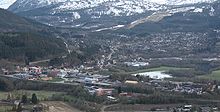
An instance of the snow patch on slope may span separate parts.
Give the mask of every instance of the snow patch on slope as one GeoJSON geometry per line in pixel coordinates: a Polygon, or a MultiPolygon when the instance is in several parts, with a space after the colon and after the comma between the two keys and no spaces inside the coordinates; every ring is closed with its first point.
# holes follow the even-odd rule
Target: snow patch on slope
{"type": "Polygon", "coordinates": [[[218,0],[166,0],[165,4],[168,5],[181,5],[190,4],[203,3],[211,3],[216,1],[218,0]]]}
{"type": "Polygon", "coordinates": [[[0,3],[0,8],[6,9],[13,4],[16,0],[1,0],[0,3]]]}

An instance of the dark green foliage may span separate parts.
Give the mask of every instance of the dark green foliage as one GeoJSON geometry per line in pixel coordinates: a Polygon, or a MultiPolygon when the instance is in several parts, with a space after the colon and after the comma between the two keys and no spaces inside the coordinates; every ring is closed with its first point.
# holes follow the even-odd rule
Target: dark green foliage
{"type": "Polygon", "coordinates": [[[135,102],[137,104],[169,104],[181,102],[184,102],[184,98],[177,96],[173,95],[169,95],[157,94],[159,95],[153,94],[155,95],[151,95],[149,96],[136,99],[135,102]]]}
{"type": "Polygon", "coordinates": [[[21,103],[26,104],[28,100],[26,95],[23,95],[21,101],[21,103]]]}
{"type": "Polygon", "coordinates": [[[44,33],[49,31],[50,33],[50,27],[47,26],[42,24],[29,19],[18,16],[17,15],[10,12],[6,10],[0,9],[0,16],[1,14],[0,23],[0,32],[31,32],[29,31],[34,32],[32,31],[37,32],[39,32],[44,33]]]}
{"type": "Polygon", "coordinates": [[[0,91],[11,91],[15,88],[14,87],[13,83],[9,80],[5,78],[0,78],[0,91]]]}
{"type": "Polygon", "coordinates": [[[36,93],[32,94],[31,102],[34,104],[37,104],[38,102],[38,100],[36,94],[34,94],[36,93]]]}
{"type": "Polygon", "coordinates": [[[81,64],[84,59],[85,61],[85,58],[80,54],[72,52],[72,53],[68,55],[66,59],[64,61],[68,63],[70,64],[68,65],[77,65],[81,64]]]}
{"type": "Polygon", "coordinates": [[[65,53],[65,46],[63,43],[61,39],[54,38],[38,35],[40,34],[32,33],[0,33],[0,58],[6,59],[17,60],[24,62],[33,61],[38,59],[47,58],[51,56],[57,55],[61,55],[65,53]]]}
{"type": "Polygon", "coordinates": [[[118,93],[120,94],[122,92],[121,87],[118,87],[118,93]]]}
{"type": "Polygon", "coordinates": [[[72,90],[72,89],[77,87],[79,85],[75,84],[77,85],[60,84],[51,83],[43,82],[32,81],[16,79],[15,78],[5,77],[1,76],[0,79],[0,91],[4,91],[21,90],[42,90],[51,91],[68,92],[72,90]]]}
{"type": "Polygon", "coordinates": [[[93,44],[95,45],[87,45],[83,47],[82,46],[80,50],[84,52],[85,56],[92,56],[98,53],[100,48],[101,48],[101,46],[97,44],[93,44]]]}
{"type": "MultiPolygon", "coordinates": [[[[101,46],[96,44],[86,45],[84,44],[80,46],[79,50],[80,52],[73,51],[69,54],[67,56],[63,61],[66,62],[70,65],[77,65],[82,64],[82,62],[89,60],[93,60],[93,61],[98,58],[99,54],[99,53],[101,46]]],[[[59,61],[54,62],[58,64],[59,64],[60,60],[60,58],[59,61]]],[[[51,62],[51,63],[55,63],[53,62],[55,61],[51,62]]]]}
{"type": "Polygon", "coordinates": [[[82,86],[78,86],[78,87],[74,89],[69,92],[70,95],[74,95],[75,97],[86,96],[89,94],[87,91],[86,92],[82,86]]]}
{"type": "Polygon", "coordinates": [[[137,85],[128,84],[124,85],[122,88],[121,86],[121,91],[126,92],[138,93],[147,94],[151,94],[155,92],[155,90],[153,88],[146,85],[139,84],[137,85]]]}
{"type": "Polygon", "coordinates": [[[193,70],[192,70],[188,69],[190,70],[171,70],[168,72],[166,73],[170,74],[175,77],[194,77],[197,73],[198,75],[198,72],[193,70]]]}
{"type": "Polygon", "coordinates": [[[64,62],[63,58],[54,58],[49,61],[49,66],[61,66],[64,62]]]}
{"type": "Polygon", "coordinates": [[[54,56],[61,56],[66,52],[66,48],[62,40],[57,38],[54,38],[54,32],[56,32],[55,29],[37,22],[18,16],[8,11],[1,9],[0,10],[0,16],[1,14],[0,23],[0,59],[7,59],[15,61],[24,62],[27,66],[31,60],[32,61],[44,58],[50,58],[54,56]]]}
{"type": "Polygon", "coordinates": [[[68,95],[72,95],[71,96],[86,100],[87,101],[95,102],[100,103],[104,102],[104,98],[103,97],[99,97],[96,95],[90,95],[88,91],[87,91],[81,86],[79,86],[75,88],[68,92],[68,95]]]}

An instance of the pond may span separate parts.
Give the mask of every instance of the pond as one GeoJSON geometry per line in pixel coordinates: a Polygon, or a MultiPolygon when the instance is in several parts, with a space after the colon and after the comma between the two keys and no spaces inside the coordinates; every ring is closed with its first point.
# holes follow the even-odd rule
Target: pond
{"type": "Polygon", "coordinates": [[[163,71],[154,71],[150,72],[146,72],[134,74],[131,74],[134,76],[139,75],[144,76],[148,76],[153,79],[161,79],[168,78],[172,78],[172,76],[168,74],[167,74],[163,71]]]}

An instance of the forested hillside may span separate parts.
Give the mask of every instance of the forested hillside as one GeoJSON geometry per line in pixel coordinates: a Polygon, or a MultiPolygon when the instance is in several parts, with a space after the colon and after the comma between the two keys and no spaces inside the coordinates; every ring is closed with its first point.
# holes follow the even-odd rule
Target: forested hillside
{"type": "Polygon", "coordinates": [[[55,37],[53,33],[54,30],[48,26],[20,17],[8,11],[1,9],[0,10],[0,16],[1,14],[0,21],[0,59],[4,59],[22,62],[29,61],[33,61],[42,59],[49,58],[56,56],[62,56],[66,52],[66,48],[64,43],[62,39],[58,38],[55,37]]]}

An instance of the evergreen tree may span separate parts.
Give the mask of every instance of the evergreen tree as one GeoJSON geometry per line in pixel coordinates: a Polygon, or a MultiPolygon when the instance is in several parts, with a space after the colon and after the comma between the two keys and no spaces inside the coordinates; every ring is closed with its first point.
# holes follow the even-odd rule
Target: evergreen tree
{"type": "Polygon", "coordinates": [[[36,94],[34,94],[36,93],[32,94],[32,99],[31,100],[33,104],[37,104],[38,102],[38,100],[36,94]]]}
{"type": "Polygon", "coordinates": [[[11,91],[15,88],[14,87],[13,83],[9,80],[5,78],[0,78],[0,90],[3,91],[11,91]]]}
{"type": "Polygon", "coordinates": [[[118,87],[118,92],[119,94],[122,93],[121,87],[118,87]]]}
{"type": "Polygon", "coordinates": [[[12,97],[11,93],[8,93],[7,98],[8,101],[11,101],[12,97]]]}
{"type": "Polygon", "coordinates": [[[27,96],[25,95],[23,95],[21,101],[21,103],[26,104],[27,102],[27,96]]]}

